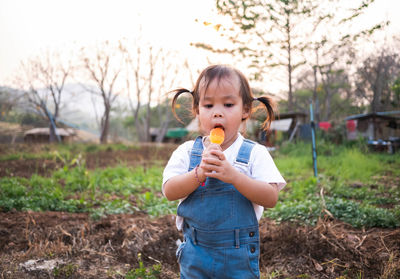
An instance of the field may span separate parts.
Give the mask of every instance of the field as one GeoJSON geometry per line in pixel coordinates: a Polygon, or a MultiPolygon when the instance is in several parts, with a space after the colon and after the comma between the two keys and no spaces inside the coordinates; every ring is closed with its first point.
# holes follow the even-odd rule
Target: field
{"type": "MultiPolygon", "coordinates": [[[[182,237],[175,227],[174,215],[177,203],[167,201],[160,192],[163,167],[176,145],[75,145],[20,145],[0,145],[0,278],[179,278],[179,273],[175,255],[176,241],[182,237]]],[[[278,167],[289,183],[280,194],[280,201],[274,209],[267,210],[260,222],[261,248],[260,266],[263,278],[400,278],[400,156],[369,152],[364,145],[338,146],[328,143],[320,143],[318,147],[318,179],[313,177],[311,152],[309,144],[300,143],[283,147],[272,154],[278,167]]]]}

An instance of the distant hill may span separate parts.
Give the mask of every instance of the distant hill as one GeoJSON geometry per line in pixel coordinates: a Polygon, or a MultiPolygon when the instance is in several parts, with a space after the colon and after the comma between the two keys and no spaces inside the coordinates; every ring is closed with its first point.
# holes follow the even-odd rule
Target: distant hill
{"type": "MultiPolygon", "coordinates": [[[[101,98],[95,97],[91,94],[80,84],[66,84],[62,99],[62,104],[57,121],[60,127],[70,127],[79,130],[77,134],[82,134],[82,138],[91,138],[92,140],[96,137],[99,138],[99,130],[96,118],[101,116],[104,109],[101,98]]],[[[38,114],[23,96],[25,92],[21,90],[4,86],[0,86],[0,109],[2,101],[7,102],[11,100],[16,100],[11,111],[18,115],[27,114],[38,114]]],[[[0,142],[23,142],[23,133],[32,128],[42,128],[47,126],[47,123],[36,124],[35,127],[24,127],[13,123],[2,123],[2,130],[0,130],[0,142]]],[[[120,136],[116,138],[110,135],[109,140],[120,141],[126,141],[120,136]]],[[[0,121],[9,121],[16,122],[16,119],[10,120],[6,120],[0,117],[0,121]]],[[[48,102],[48,109],[52,112],[51,102],[48,102]]],[[[124,111],[117,109],[118,113],[124,111]]],[[[121,103],[126,103],[124,99],[121,103]]],[[[28,124],[29,122],[22,122],[28,124]]]]}

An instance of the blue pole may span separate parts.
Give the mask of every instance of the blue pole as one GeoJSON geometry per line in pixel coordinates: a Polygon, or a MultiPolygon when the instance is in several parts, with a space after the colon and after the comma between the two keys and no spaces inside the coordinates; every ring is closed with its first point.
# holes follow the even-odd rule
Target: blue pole
{"type": "Polygon", "coordinates": [[[313,107],[311,102],[310,105],[310,115],[311,127],[312,145],[312,156],[313,160],[314,176],[317,177],[317,160],[316,145],[315,130],[315,126],[313,112],[313,107]]]}
{"type": "Polygon", "coordinates": [[[47,114],[48,114],[50,121],[51,124],[54,129],[56,137],[57,137],[58,142],[61,142],[61,138],[57,131],[57,128],[54,121],[53,117],[51,113],[47,108],[46,103],[45,105],[43,101],[42,100],[42,105],[43,105],[45,109],[47,114]]]}

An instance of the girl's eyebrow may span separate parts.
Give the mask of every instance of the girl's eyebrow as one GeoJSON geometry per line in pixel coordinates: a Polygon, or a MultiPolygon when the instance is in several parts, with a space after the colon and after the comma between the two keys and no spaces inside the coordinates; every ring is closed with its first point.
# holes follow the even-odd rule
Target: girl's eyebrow
{"type": "MultiPolygon", "coordinates": [[[[231,99],[235,99],[238,97],[232,94],[229,95],[225,95],[221,97],[224,100],[231,99]]],[[[207,100],[211,100],[215,98],[211,96],[204,96],[204,98],[202,99],[207,100]]]]}

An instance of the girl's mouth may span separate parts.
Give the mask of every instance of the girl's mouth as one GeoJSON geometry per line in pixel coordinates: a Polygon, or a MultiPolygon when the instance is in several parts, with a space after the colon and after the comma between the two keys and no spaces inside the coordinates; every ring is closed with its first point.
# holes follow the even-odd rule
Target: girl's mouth
{"type": "Polygon", "coordinates": [[[220,124],[218,124],[213,127],[215,128],[222,128],[220,129],[225,130],[223,126],[220,124]]]}

